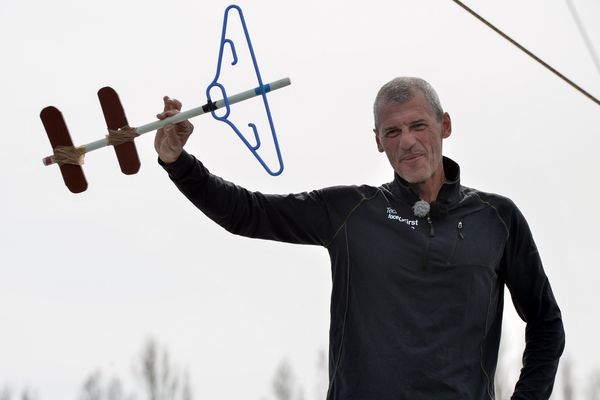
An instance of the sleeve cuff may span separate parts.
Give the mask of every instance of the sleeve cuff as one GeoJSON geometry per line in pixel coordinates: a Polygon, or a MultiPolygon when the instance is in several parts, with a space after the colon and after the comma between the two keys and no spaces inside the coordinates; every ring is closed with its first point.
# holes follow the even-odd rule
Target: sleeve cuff
{"type": "Polygon", "coordinates": [[[169,175],[172,179],[176,180],[188,174],[190,170],[195,166],[196,160],[194,156],[189,154],[184,150],[181,154],[177,160],[172,163],[165,163],[158,157],[158,162],[169,175]]]}

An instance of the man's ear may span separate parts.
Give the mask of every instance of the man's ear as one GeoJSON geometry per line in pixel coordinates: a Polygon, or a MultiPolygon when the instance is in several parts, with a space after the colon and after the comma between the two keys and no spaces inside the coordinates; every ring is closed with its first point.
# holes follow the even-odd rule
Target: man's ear
{"type": "Polygon", "coordinates": [[[378,133],[376,129],[373,129],[373,131],[375,135],[375,141],[376,139],[377,147],[379,152],[383,152],[385,151],[381,143],[378,133]]]}
{"type": "Polygon", "coordinates": [[[442,121],[442,138],[448,138],[451,134],[452,130],[451,121],[450,115],[446,112],[443,114],[442,121]]]}

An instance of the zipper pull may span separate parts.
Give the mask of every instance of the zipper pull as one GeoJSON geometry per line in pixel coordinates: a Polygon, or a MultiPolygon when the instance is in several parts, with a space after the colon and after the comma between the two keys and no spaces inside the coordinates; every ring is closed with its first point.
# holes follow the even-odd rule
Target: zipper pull
{"type": "Polygon", "coordinates": [[[427,217],[427,221],[429,225],[430,229],[429,232],[429,236],[434,238],[435,234],[433,223],[429,215],[427,217]]]}
{"type": "Polygon", "coordinates": [[[462,230],[463,226],[462,220],[460,221],[459,221],[457,226],[459,238],[464,240],[464,236],[461,230],[462,230]]]}

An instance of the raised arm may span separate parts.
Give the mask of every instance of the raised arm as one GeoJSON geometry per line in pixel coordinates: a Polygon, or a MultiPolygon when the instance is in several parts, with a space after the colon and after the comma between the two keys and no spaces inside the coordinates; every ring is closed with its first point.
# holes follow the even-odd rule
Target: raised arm
{"type": "MultiPolygon", "coordinates": [[[[155,140],[155,148],[158,154],[160,163],[169,174],[171,179],[188,199],[210,218],[229,231],[235,234],[251,237],[296,243],[326,245],[333,234],[328,208],[321,191],[284,195],[268,195],[247,190],[210,173],[201,162],[182,149],[194,128],[188,120],[175,125],[168,125],[158,131],[155,140]]],[[[179,101],[164,97],[164,111],[156,116],[162,120],[178,113],[181,108],[179,101]]],[[[336,191],[329,189],[329,194],[336,191]]]]}

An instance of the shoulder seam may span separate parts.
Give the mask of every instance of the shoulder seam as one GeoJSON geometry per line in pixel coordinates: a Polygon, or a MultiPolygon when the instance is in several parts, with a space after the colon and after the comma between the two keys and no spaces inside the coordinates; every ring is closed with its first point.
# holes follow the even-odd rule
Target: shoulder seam
{"type": "Polygon", "coordinates": [[[496,217],[499,219],[503,226],[506,232],[507,236],[508,236],[510,231],[506,223],[500,214],[496,206],[495,206],[489,202],[482,199],[477,191],[474,191],[473,194],[482,203],[493,209],[496,214],[496,217]]]}
{"type": "Polygon", "coordinates": [[[344,219],[334,233],[329,241],[325,245],[325,247],[329,247],[330,245],[335,239],[339,233],[346,224],[348,220],[357,209],[365,202],[373,199],[380,193],[381,189],[380,187],[377,187],[375,193],[369,197],[365,197],[361,198],[358,202],[348,213],[344,219]]]}

